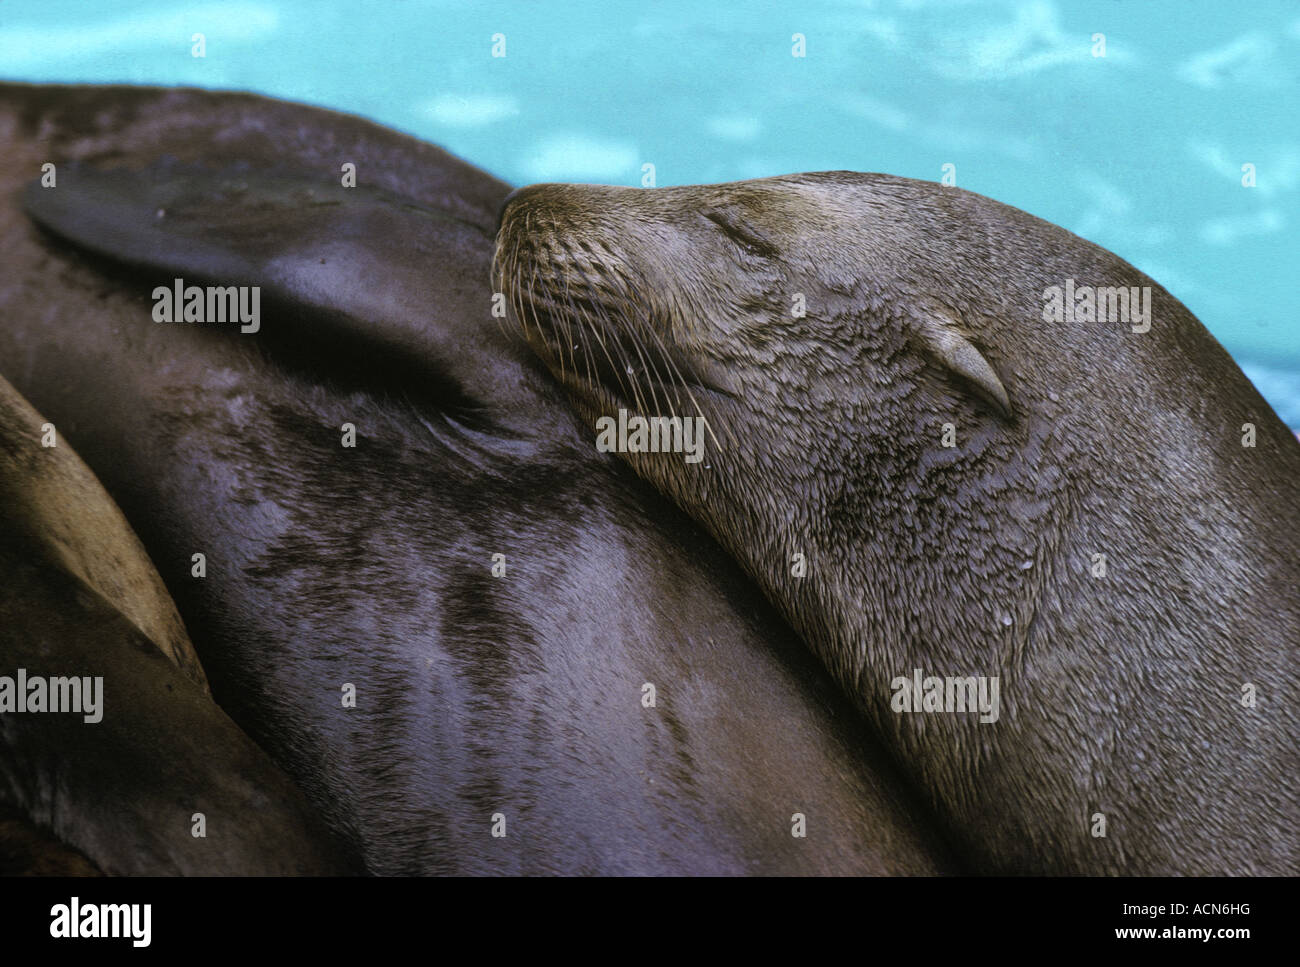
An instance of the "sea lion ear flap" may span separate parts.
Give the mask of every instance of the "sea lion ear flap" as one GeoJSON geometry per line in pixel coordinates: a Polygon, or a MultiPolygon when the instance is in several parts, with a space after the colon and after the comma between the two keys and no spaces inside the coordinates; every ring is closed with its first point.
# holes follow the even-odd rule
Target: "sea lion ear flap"
{"type": "Polygon", "coordinates": [[[954,317],[946,310],[930,308],[919,313],[919,330],[928,352],[934,360],[964,380],[977,395],[1007,419],[1013,415],[1007,392],[996,372],[983,354],[961,331],[954,317]]]}

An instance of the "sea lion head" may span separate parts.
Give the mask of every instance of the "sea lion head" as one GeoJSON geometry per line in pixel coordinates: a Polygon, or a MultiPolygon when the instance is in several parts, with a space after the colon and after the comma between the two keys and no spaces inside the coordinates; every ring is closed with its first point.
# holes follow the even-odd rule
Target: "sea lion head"
{"type": "MultiPolygon", "coordinates": [[[[634,468],[705,522],[773,595],[782,598],[796,626],[833,624],[848,592],[868,620],[909,622],[893,585],[911,584],[906,560],[870,561],[873,547],[894,555],[877,533],[894,519],[914,525],[916,508],[953,488],[953,475],[977,475],[979,461],[1010,457],[1017,409],[1008,387],[1023,388],[994,332],[1010,326],[1007,313],[993,315],[978,263],[987,241],[945,211],[963,204],[944,189],[881,175],[829,172],[714,185],[646,190],[603,186],[546,184],[519,189],[503,206],[495,263],[498,291],[504,291],[527,337],[589,420],[629,413],[705,418],[707,457],[693,464],[679,453],[625,452],[634,468]],[[933,257],[957,227],[967,234],[945,262],[933,257]],[[955,424],[965,446],[952,451],[939,445],[946,423],[955,424]],[[810,566],[804,577],[795,577],[801,559],[810,566]]],[[[858,681],[866,666],[865,643],[843,626],[822,656],[853,690],[880,685],[858,681]]],[[[900,533],[914,555],[941,535],[927,532],[920,543],[900,533]]]]}

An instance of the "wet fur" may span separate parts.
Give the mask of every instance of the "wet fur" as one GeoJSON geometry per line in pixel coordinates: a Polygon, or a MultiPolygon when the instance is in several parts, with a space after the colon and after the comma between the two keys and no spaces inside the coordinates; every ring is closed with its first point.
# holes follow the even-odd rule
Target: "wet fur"
{"type": "MultiPolygon", "coordinates": [[[[370,872],[539,873],[933,872],[953,869],[946,847],[867,732],[785,627],[707,538],[613,459],[595,453],[547,375],[516,336],[489,317],[492,238],[505,185],[429,146],[344,115],[254,97],[197,91],[0,87],[0,132],[6,155],[0,237],[10,264],[0,292],[0,370],[29,394],[80,450],[136,527],[185,618],[221,705],[280,763],[370,872]],[[38,230],[18,209],[22,191],[45,159],[61,161],[61,188],[85,190],[82,207],[105,219],[69,218],[66,231],[114,256],[109,227],[141,239],[134,210],[183,168],[197,186],[189,202],[222,229],[200,234],[267,287],[260,335],[150,322],[148,295],[161,271],[131,271],[38,230]],[[314,223],[281,193],[285,178],[336,189],[342,161],[357,162],[362,189],[327,220],[314,223]],[[342,240],[338,264],[363,269],[368,284],[339,286],[313,301],[307,283],[319,243],[342,240]],[[143,176],[77,181],[75,161],[143,176]],[[222,212],[230,178],[249,182],[247,206],[222,212]],[[790,815],[809,813],[810,839],[791,839],[790,815]],[[340,709],[341,683],[357,684],[358,709],[340,709]],[[357,449],[339,447],[341,422],[357,424],[357,449]],[[195,549],[208,554],[208,578],[188,575],[195,549]],[[644,681],[659,686],[658,710],[639,705],[644,681]],[[495,811],[507,813],[509,837],[488,835],[495,811]],[[508,555],[507,578],[489,575],[494,551],[508,555]],[[273,277],[268,256],[284,256],[291,271],[273,277]]],[[[197,281],[207,255],[179,233],[169,247],[131,249],[136,260],[177,258],[197,281]]]]}
{"type": "Polygon", "coordinates": [[[354,870],[297,788],[210,698],[203,672],[175,608],[151,562],[114,503],[64,438],[52,447],[42,446],[42,417],[0,377],[0,593],[0,671],[6,675],[102,677],[101,720],[92,724],[76,713],[0,715],[0,869],[10,872],[240,875],[339,874],[354,870]],[[192,836],[194,813],[203,813],[211,838],[192,836]]]}

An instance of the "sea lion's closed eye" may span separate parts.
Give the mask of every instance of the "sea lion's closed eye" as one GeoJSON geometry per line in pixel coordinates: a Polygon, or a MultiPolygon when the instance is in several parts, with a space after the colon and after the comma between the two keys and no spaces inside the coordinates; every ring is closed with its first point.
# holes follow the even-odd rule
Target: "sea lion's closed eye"
{"type": "Polygon", "coordinates": [[[779,247],[746,220],[734,206],[723,206],[711,209],[703,213],[705,218],[718,227],[726,237],[751,254],[771,258],[779,253],[779,247]]]}

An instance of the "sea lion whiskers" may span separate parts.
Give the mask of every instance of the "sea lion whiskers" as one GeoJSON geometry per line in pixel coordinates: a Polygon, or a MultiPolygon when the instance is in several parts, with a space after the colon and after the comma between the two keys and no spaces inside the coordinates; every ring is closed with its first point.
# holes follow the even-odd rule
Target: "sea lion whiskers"
{"type": "MultiPolygon", "coordinates": [[[[596,335],[604,345],[604,332],[617,333],[624,337],[619,344],[630,343],[646,377],[651,380],[650,395],[657,415],[665,415],[672,419],[682,418],[684,394],[696,418],[700,419],[716,446],[721,450],[721,445],[694,392],[689,379],[654,322],[655,318],[675,318],[657,307],[653,299],[647,297],[650,290],[642,287],[630,273],[607,269],[593,278],[594,267],[589,266],[560,235],[549,240],[564,246],[574,274],[580,278],[587,296],[581,313],[586,321],[585,330],[596,335]],[[660,406],[658,388],[664,391],[664,406],[660,406]]],[[[641,376],[626,366],[614,366],[617,376],[627,377],[626,382],[634,397],[634,405],[644,413],[649,413],[645,405],[645,390],[641,376]]],[[[561,286],[567,288],[570,283],[569,277],[560,277],[561,286]]]]}
{"type": "Polygon", "coordinates": [[[528,337],[539,339],[543,352],[556,357],[562,381],[581,376],[575,352],[584,353],[589,386],[599,385],[593,339],[610,370],[636,409],[644,412],[667,410],[676,416],[681,404],[680,390],[686,381],[665,351],[651,353],[644,337],[648,331],[662,344],[629,291],[628,281],[618,273],[597,272],[585,254],[572,248],[561,233],[538,233],[526,216],[527,233],[537,236],[530,245],[517,236],[500,249],[497,264],[500,287],[512,290],[511,302],[528,337]],[[533,251],[531,272],[520,274],[520,253],[526,249],[533,251]],[[545,314],[552,338],[548,340],[537,311],[549,304],[552,310],[545,314]],[[612,351],[607,336],[617,332],[620,353],[612,351]],[[544,258],[550,271],[549,276],[538,271],[544,258]],[[559,252],[560,258],[542,257],[541,252],[559,252]],[[527,316],[531,315],[535,331],[530,333],[527,316]],[[564,341],[564,346],[550,346],[553,341],[564,341]],[[662,356],[662,368],[655,355],[662,356]],[[507,284],[512,275],[516,284],[507,284]]]}
{"type": "MultiPolygon", "coordinates": [[[[613,373],[623,375],[628,368],[625,363],[621,366],[612,356],[599,326],[590,323],[581,329],[583,337],[580,343],[587,361],[589,378],[593,377],[597,368],[593,362],[590,343],[590,338],[595,337],[613,373]]],[[[590,318],[585,307],[580,308],[574,300],[567,280],[561,279],[563,293],[567,302],[573,310],[569,318],[563,320],[570,334],[568,338],[572,342],[572,323],[579,313],[590,318]]],[[[644,405],[639,382],[626,373],[629,378],[627,384],[634,395],[634,405],[643,409],[644,405]]]]}
{"type": "MultiPolygon", "coordinates": [[[[686,378],[654,326],[650,324],[647,317],[640,317],[645,329],[656,342],[661,352],[662,357],[672,369],[679,388],[685,391],[695,412],[695,416],[699,419],[713,441],[715,446],[719,450],[723,449],[712,428],[712,423],[706,418],[700,405],[690,387],[690,381],[686,378]]],[[[671,414],[674,418],[678,415],[676,404],[671,414]]],[[[680,402],[680,398],[675,398],[675,404],[680,402]]]]}
{"type": "MultiPolygon", "coordinates": [[[[547,317],[552,326],[552,342],[556,343],[554,351],[561,356],[567,349],[574,362],[573,373],[577,378],[576,352],[581,349],[586,367],[590,374],[593,370],[593,359],[590,346],[585,340],[576,342],[574,333],[575,319],[582,311],[562,270],[554,266],[548,281],[543,280],[541,299],[535,287],[529,287],[528,298],[531,305],[535,306],[543,299],[551,305],[561,304],[566,311],[560,313],[550,312],[547,317]]],[[[545,332],[538,329],[537,336],[543,346],[549,345],[545,332]]],[[[561,382],[564,383],[564,374],[561,368],[561,382]]],[[[610,366],[615,366],[613,360],[609,359],[610,366]]],[[[608,359],[608,350],[602,347],[608,359]]]]}
{"type": "MultiPolygon", "coordinates": [[[[593,320],[592,314],[584,308],[583,314],[587,321],[586,331],[597,335],[604,328],[611,334],[620,332],[620,328],[603,300],[595,298],[598,287],[598,280],[593,280],[582,264],[578,262],[576,270],[583,282],[589,295],[586,304],[595,308],[597,315],[593,320]]],[[[637,409],[644,413],[649,411],[645,399],[644,386],[633,364],[633,360],[629,357],[619,366],[615,366],[615,372],[620,378],[625,375],[634,391],[637,409]]],[[[646,353],[638,331],[629,327],[626,332],[634,352],[641,365],[641,372],[648,372],[654,367],[646,353]]],[[[649,388],[651,401],[655,410],[659,409],[658,393],[654,385],[655,381],[651,379],[649,388]]]]}
{"type": "MultiPolygon", "coordinates": [[[[506,253],[499,247],[495,250],[490,268],[494,298],[498,294],[505,294],[508,305],[516,311],[516,316],[520,318],[521,328],[526,331],[526,324],[519,312],[518,295],[517,288],[508,288],[503,284],[505,279],[517,275],[519,241],[515,239],[506,253]]],[[[493,312],[500,335],[509,336],[508,326],[510,311],[498,315],[493,312]]]]}
{"type": "Polygon", "coordinates": [[[649,290],[637,285],[634,279],[625,272],[613,272],[610,280],[618,289],[617,298],[610,301],[619,308],[613,310],[604,302],[600,302],[601,317],[600,322],[615,332],[622,331],[631,339],[644,364],[646,357],[647,335],[657,351],[649,356],[649,369],[658,383],[670,394],[668,416],[673,419],[681,418],[682,402],[681,392],[685,393],[696,418],[700,420],[717,448],[721,446],[691,387],[691,381],[683,372],[677,358],[653,321],[657,318],[676,318],[657,307],[653,299],[647,297],[649,290]],[[666,377],[659,369],[656,359],[661,360],[668,372],[666,377]],[[624,325],[617,327],[616,310],[624,325]]]}
{"type": "MultiPolygon", "coordinates": [[[[628,315],[637,325],[639,332],[647,334],[655,341],[660,356],[670,368],[677,388],[686,392],[698,418],[704,421],[705,427],[709,425],[698,402],[690,388],[690,382],[685,376],[669,348],[653,323],[654,307],[652,301],[645,298],[642,290],[637,287],[628,279],[619,278],[625,289],[625,305],[644,308],[643,312],[632,313],[628,315]]],[[[676,404],[680,403],[680,397],[674,397],[674,407],[671,414],[674,418],[678,415],[676,404]]]]}

